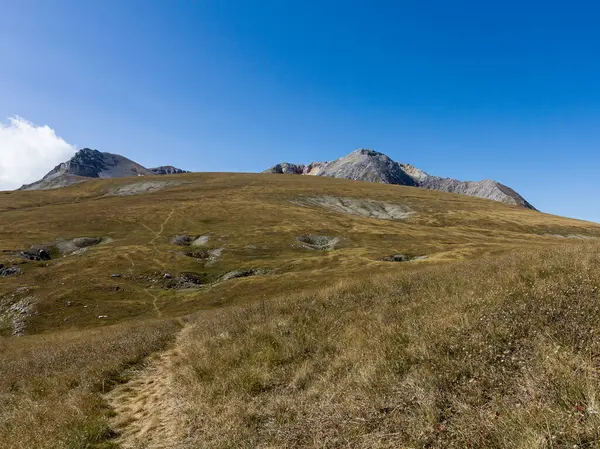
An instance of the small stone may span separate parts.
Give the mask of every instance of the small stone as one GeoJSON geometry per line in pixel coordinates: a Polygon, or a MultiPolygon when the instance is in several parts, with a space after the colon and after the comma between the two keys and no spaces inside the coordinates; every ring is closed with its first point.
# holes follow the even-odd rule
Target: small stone
{"type": "Polygon", "coordinates": [[[236,270],[226,273],[221,279],[221,281],[225,281],[237,278],[250,277],[250,276],[263,275],[267,274],[267,271],[259,268],[259,269],[240,270],[236,270]]]}
{"type": "Polygon", "coordinates": [[[389,256],[379,259],[380,261],[397,262],[404,262],[416,260],[422,260],[427,259],[427,256],[411,256],[403,254],[394,254],[396,255],[389,256]]]}
{"type": "Polygon", "coordinates": [[[23,274],[23,272],[20,268],[16,267],[12,267],[2,268],[0,266],[0,277],[4,277],[23,274]]]}
{"type": "Polygon", "coordinates": [[[44,249],[40,249],[38,252],[39,261],[40,260],[50,260],[51,258],[50,254],[44,249]]]}
{"type": "Polygon", "coordinates": [[[111,274],[111,277],[114,278],[120,278],[121,276],[121,274],[115,273],[111,274]]]}
{"type": "Polygon", "coordinates": [[[187,235],[177,235],[172,238],[171,243],[175,245],[184,246],[190,246],[191,244],[195,239],[194,237],[187,235]]]}
{"type": "Polygon", "coordinates": [[[66,304],[66,306],[70,307],[72,304],[72,302],[71,301],[67,301],[66,304]]]}
{"type": "Polygon", "coordinates": [[[172,275],[169,273],[164,273],[163,278],[166,279],[172,279],[172,275]]]}

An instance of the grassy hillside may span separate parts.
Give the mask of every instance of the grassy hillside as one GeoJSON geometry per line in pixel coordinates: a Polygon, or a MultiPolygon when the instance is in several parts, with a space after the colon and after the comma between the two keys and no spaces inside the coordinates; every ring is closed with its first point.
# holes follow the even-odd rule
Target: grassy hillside
{"type": "Polygon", "coordinates": [[[30,296],[36,297],[36,314],[28,318],[27,333],[113,324],[123,320],[187,314],[198,309],[256,299],[287,291],[320,287],[340,278],[413,269],[421,263],[435,263],[499,253],[516,248],[552,245],[565,240],[559,236],[600,235],[600,226],[542,214],[485,200],[404,187],[332,179],[268,175],[222,174],[191,174],[166,178],[168,182],[181,182],[153,193],[118,196],[111,194],[137,182],[146,185],[150,179],[165,183],[165,178],[139,178],[91,181],[68,188],[41,192],[11,192],[0,194],[0,264],[20,266],[25,274],[1,280],[0,296],[9,294],[19,287],[28,286],[30,296]],[[303,205],[303,199],[325,196],[339,198],[366,199],[408,207],[415,212],[408,219],[384,220],[337,212],[323,207],[303,205]],[[99,237],[105,240],[81,255],[60,256],[48,261],[26,261],[12,254],[31,245],[51,244],[60,239],[70,240],[79,237],[99,237]],[[340,239],[333,251],[316,251],[303,248],[296,238],[306,234],[325,235],[340,239]],[[183,273],[195,273],[205,286],[192,289],[165,289],[165,272],[176,278],[183,273]],[[253,268],[266,270],[268,274],[213,284],[231,270],[248,270],[253,268]],[[170,244],[174,235],[208,236],[205,246],[191,248],[170,244]],[[426,260],[401,266],[377,260],[396,253],[430,257],[426,260]],[[210,257],[210,250],[221,251],[221,256],[210,257]]]}
{"type": "MultiPolygon", "coordinates": [[[[190,174],[171,176],[96,180],[48,192],[0,192],[0,265],[22,269],[21,275],[0,278],[0,347],[5,362],[0,367],[0,440],[13,442],[8,447],[80,447],[116,445],[112,431],[131,436],[139,417],[133,415],[124,429],[121,404],[136,400],[136,388],[146,389],[148,376],[171,378],[180,395],[173,399],[167,386],[144,396],[168,402],[163,408],[142,403],[141,408],[168,410],[185,424],[174,421],[168,430],[146,424],[147,438],[187,438],[188,447],[242,447],[321,446],[348,446],[385,447],[462,444],[468,431],[473,446],[503,445],[495,423],[486,427],[466,411],[517,393],[478,383],[473,397],[463,397],[465,360],[462,348],[499,350],[494,324],[506,319],[505,332],[522,332],[522,323],[511,314],[531,316],[531,327],[542,332],[548,324],[535,314],[546,302],[563,311],[562,285],[578,285],[579,271],[591,273],[596,261],[595,238],[600,236],[600,225],[553,216],[486,200],[412,188],[325,178],[259,174],[190,174]],[[171,342],[183,324],[184,328],[163,366],[164,354],[137,373],[137,363],[171,342]],[[51,260],[26,260],[20,253],[39,254],[40,248],[51,260]],[[395,262],[381,260],[400,253],[413,261],[395,262]],[[112,387],[130,378],[129,393],[112,387]],[[397,405],[405,392],[410,390],[411,404],[397,405]],[[550,293],[534,299],[537,289],[542,283],[550,293]],[[117,411],[116,422],[110,421],[111,407],[117,411]],[[44,371],[44,382],[33,374],[44,371]]],[[[496,373],[495,355],[474,356],[473,372],[488,373],[505,386],[511,371],[496,373]]],[[[530,355],[554,342],[526,332],[521,337],[530,355]]],[[[593,421],[563,437],[564,441],[590,441],[593,421]]],[[[557,330],[581,324],[583,318],[557,313],[553,318],[557,330]]],[[[566,389],[566,407],[590,399],[566,389]]],[[[540,399],[559,420],[564,406],[540,399]]],[[[531,437],[546,441],[536,420],[531,426],[531,437]]],[[[594,296],[587,289],[583,310],[591,311],[594,296]]],[[[580,357],[578,346],[566,349],[568,357],[580,357]]],[[[512,414],[502,426],[523,424],[512,414]]]]}
{"type": "MultiPolygon", "coordinates": [[[[178,339],[172,370],[174,386],[159,402],[176,401],[178,413],[164,413],[160,420],[170,422],[187,448],[274,447],[477,448],[596,448],[600,440],[600,417],[598,359],[600,352],[600,247],[576,246],[435,266],[364,282],[349,282],[312,294],[286,297],[249,307],[204,315],[178,339]]],[[[136,441],[152,442],[158,432],[145,432],[136,441]]],[[[149,390],[140,388],[138,397],[149,390]]]]}

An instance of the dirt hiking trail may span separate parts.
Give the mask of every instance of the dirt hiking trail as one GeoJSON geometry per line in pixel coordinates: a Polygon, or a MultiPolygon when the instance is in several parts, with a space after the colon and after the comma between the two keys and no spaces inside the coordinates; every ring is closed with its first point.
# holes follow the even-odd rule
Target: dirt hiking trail
{"type": "Polygon", "coordinates": [[[118,434],[114,442],[124,449],[140,448],[149,449],[175,449],[184,447],[185,435],[184,427],[179,420],[180,415],[178,409],[173,388],[171,364],[176,356],[176,351],[172,349],[150,357],[145,365],[138,368],[133,373],[133,377],[127,382],[119,385],[105,396],[106,401],[113,408],[115,415],[110,422],[111,429],[118,434]]]}

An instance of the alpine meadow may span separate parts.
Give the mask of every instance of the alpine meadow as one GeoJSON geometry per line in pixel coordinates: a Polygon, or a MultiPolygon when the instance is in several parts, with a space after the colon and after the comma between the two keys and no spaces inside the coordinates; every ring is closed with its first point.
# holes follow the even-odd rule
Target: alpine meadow
{"type": "Polygon", "coordinates": [[[329,178],[270,174],[180,174],[131,178],[96,179],[53,190],[4,192],[0,197],[2,264],[20,272],[1,278],[1,439],[13,448],[162,447],[538,447],[593,444],[598,439],[597,368],[600,279],[600,225],[558,217],[499,202],[412,187],[329,178]]]}
{"type": "Polygon", "coordinates": [[[0,449],[600,449],[600,88],[600,3],[527,0],[390,1],[164,0],[0,0],[0,449]]]}

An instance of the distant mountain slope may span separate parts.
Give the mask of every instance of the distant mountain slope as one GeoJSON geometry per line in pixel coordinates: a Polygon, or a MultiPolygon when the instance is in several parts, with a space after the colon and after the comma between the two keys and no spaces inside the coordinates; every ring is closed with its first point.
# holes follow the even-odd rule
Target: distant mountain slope
{"type": "Polygon", "coordinates": [[[84,181],[90,178],[114,178],[132,176],[144,176],[181,173],[186,171],[170,166],[165,166],[149,169],[123,156],[115,154],[85,148],[80,150],[69,160],[58,165],[40,180],[30,184],[22,186],[19,190],[42,190],[63,187],[84,181]]]}
{"type": "Polygon", "coordinates": [[[391,184],[419,187],[434,190],[484,198],[509,204],[516,205],[535,210],[533,206],[514,190],[496,181],[491,180],[477,181],[460,181],[455,179],[432,176],[420,169],[408,164],[402,164],[394,161],[386,155],[369,149],[359,149],[343,157],[331,162],[314,162],[308,165],[284,163],[277,164],[264,172],[269,173],[296,174],[322,176],[391,184]]]}

